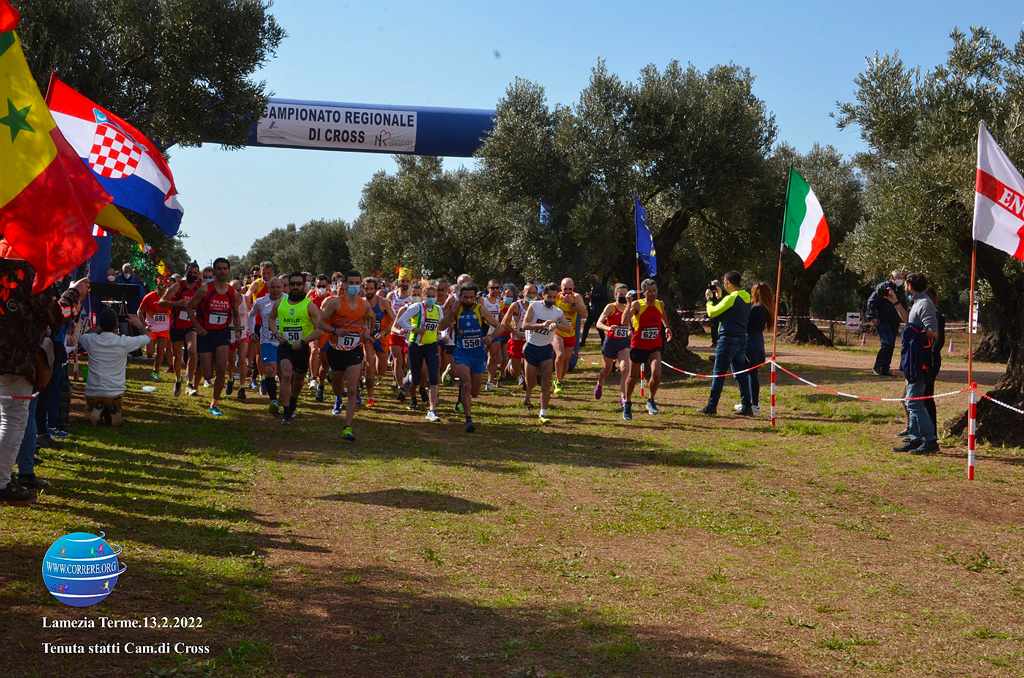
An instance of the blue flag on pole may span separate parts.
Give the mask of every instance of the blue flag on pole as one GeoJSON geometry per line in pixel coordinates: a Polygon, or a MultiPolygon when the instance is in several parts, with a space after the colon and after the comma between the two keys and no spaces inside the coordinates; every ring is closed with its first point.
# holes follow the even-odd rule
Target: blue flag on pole
{"type": "Polygon", "coordinates": [[[657,276],[657,268],[656,253],[652,234],[648,226],[646,212],[639,201],[636,191],[634,191],[635,209],[635,220],[637,251],[642,259],[650,277],[657,276]]]}
{"type": "Polygon", "coordinates": [[[548,207],[541,200],[540,204],[539,215],[539,224],[546,226],[550,226],[550,213],[548,207]]]}

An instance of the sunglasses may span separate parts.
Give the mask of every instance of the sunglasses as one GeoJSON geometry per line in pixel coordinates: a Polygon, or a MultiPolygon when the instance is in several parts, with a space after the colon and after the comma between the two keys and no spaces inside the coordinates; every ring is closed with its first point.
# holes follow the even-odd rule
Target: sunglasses
{"type": "Polygon", "coordinates": [[[502,289],[498,286],[489,286],[488,289],[495,290],[499,290],[502,289]]]}
{"type": "Polygon", "coordinates": [[[305,283],[301,281],[299,282],[289,282],[289,286],[304,286],[305,283]]]}
{"type": "Polygon", "coordinates": [[[320,289],[328,289],[328,285],[317,285],[317,288],[320,289]]]}

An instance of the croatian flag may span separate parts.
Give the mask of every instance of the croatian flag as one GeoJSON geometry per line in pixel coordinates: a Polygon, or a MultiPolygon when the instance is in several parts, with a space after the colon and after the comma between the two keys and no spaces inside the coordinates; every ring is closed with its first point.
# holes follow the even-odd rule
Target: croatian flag
{"type": "Polygon", "coordinates": [[[153,143],[123,119],[95,104],[57,79],[52,74],[47,96],[47,104],[60,131],[79,156],[91,170],[102,187],[112,196],[114,204],[150,218],[168,238],[178,232],[183,214],[170,168],[153,143]]]}

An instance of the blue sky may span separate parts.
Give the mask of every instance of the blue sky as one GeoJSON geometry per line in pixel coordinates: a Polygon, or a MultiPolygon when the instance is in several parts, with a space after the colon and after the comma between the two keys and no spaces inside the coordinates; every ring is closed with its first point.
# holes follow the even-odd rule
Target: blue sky
{"type": "MultiPolygon", "coordinates": [[[[837,101],[850,100],[854,77],[863,70],[866,56],[898,50],[906,63],[930,68],[944,60],[953,27],[988,26],[1007,43],[1015,43],[1022,27],[1024,7],[1019,0],[907,2],[638,2],[315,2],[311,0],[278,0],[271,11],[289,34],[274,60],[258,74],[276,97],[359,103],[492,109],[514,77],[521,76],[545,86],[550,104],[575,102],[599,57],[624,80],[634,80],[642,67],[651,62],[661,68],[673,59],[703,68],[730,61],[749,68],[756,77],[755,92],[775,115],[780,139],[805,152],[816,143],[831,144],[847,155],[864,149],[856,130],[838,131],[831,117],[837,101]]],[[[278,227],[317,218],[355,219],[362,188],[377,170],[394,171],[391,155],[261,148],[228,151],[212,144],[197,148],[173,148],[170,163],[186,213],[182,225],[188,251],[203,264],[222,254],[245,254],[253,240],[278,227]]],[[[446,165],[454,167],[465,161],[450,159],[446,165]]]]}

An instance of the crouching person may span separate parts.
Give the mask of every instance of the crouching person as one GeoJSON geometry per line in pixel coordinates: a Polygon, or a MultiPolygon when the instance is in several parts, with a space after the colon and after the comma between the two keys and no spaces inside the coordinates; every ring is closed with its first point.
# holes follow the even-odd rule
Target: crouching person
{"type": "Polygon", "coordinates": [[[98,326],[79,337],[79,343],[88,353],[88,378],[85,388],[87,417],[94,425],[103,420],[116,427],[122,425],[122,396],[125,390],[126,363],[129,354],[145,347],[150,341],[149,331],[136,315],[128,315],[128,324],[140,331],[140,336],[126,336],[117,334],[118,319],[114,310],[106,309],[99,315],[98,326]]]}

